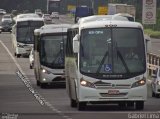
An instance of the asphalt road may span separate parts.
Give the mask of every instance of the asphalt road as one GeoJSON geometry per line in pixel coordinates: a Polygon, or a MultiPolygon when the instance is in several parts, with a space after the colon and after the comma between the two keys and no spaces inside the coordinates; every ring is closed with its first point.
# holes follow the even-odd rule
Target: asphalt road
{"type": "MultiPolygon", "coordinates": [[[[75,108],[71,108],[70,105],[69,99],[66,93],[65,87],[61,86],[51,86],[46,89],[42,89],[36,86],[36,83],[33,71],[33,69],[29,69],[29,58],[15,58],[13,54],[13,50],[11,42],[11,37],[10,33],[2,33],[0,36],[0,114],[0,118],[5,119],[92,119],[133,119],[152,114],[152,118],[146,118],[151,119],[160,119],[160,98],[152,98],[151,95],[150,85],[148,85],[148,99],[145,103],[144,111],[138,111],[131,108],[125,109],[121,109],[116,105],[106,105],[88,106],[85,111],[79,111],[75,108]],[[20,75],[17,71],[19,70],[22,72],[25,77],[19,78],[20,75]],[[19,75],[17,77],[17,72],[19,75]]],[[[63,15],[61,19],[60,17],[60,22],[66,21],[70,18],[63,17],[63,15]]],[[[154,43],[151,45],[156,45],[158,49],[158,43],[154,43]]],[[[156,42],[160,42],[156,38],[156,42]]]]}
{"type": "Polygon", "coordinates": [[[153,39],[151,39],[152,49],[152,53],[160,56],[160,39],[151,38],[153,39]]]}

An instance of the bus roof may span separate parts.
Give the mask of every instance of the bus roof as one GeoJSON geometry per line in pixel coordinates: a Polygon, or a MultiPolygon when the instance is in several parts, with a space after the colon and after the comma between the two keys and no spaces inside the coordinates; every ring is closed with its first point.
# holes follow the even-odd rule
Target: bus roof
{"type": "Polygon", "coordinates": [[[37,14],[33,13],[23,13],[25,14],[20,14],[15,17],[14,18],[15,22],[17,19],[24,18],[32,17],[36,18],[40,18],[37,14]]]}
{"type": "Polygon", "coordinates": [[[73,24],[71,27],[71,29],[74,29],[79,27],[79,24],[73,24]]]}
{"type": "Polygon", "coordinates": [[[16,24],[17,22],[28,21],[44,21],[42,18],[38,17],[23,17],[25,18],[20,18],[16,19],[16,24]]]}
{"type": "MultiPolygon", "coordinates": [[[[110,23],[113,22],[111,23],[116,23],[120,22],[119,25],[121,24],[123,27],[125,23],[126,25],[126,22],[130,22],[127,18],[122,16],[116,15],[92,15],[94,16],[90,16],[81,18],[80,19],[77,24],[72,25],[71,29],[72,27],[72,29],[79,28],[79,27],[81,24],[85,24],[86,23],[91,24],[95,27],[94,23],[96,23],[97,28],[98,26],[97,21],[99,23],[103,21],[105,22],[103,22],[105,25],[110,23]],[[91,23],[94,22],[93,24],[91,23]]],[[[139,24],[137,25],[142,27],[141,24],[137,23],[134,24],[139,24]]],[[[133,23],[128,23],[131,24],[133,23]]]]}
{"type": "Polygon", "coordinates": [[[127,21],[123,22],[125,21],[111,20],[96,20],[98,21],[94,21],[85,23],[81,23],[79,26],[80,29],[88,28],[92,28],[105,27],[128,27],[135,28],[139,28],[143,29],[143,27],[140,23],[136,22],[131,22],[127,21]]]}
{"type": "Polygon", "coordinates": [[[90,16],[82,18],[79,19],[78,24],[83,23],[94,21],[99,20],[116,20],[123,21],[127,21],[129,20],[125,17],[116,15],[92,15],[94,16],[90,16]]]}
{"type": "Polygon", "coordinates": [[[33,13],[24,13],[26,14],[21,14],[17,15],[18,20],[19,18],[32,17],[40,18],[37,14],[33,13]]]}
{"type": "Polygon", "coordinates": [[[38,31],[40,35],[41,34],[47,34],[54,33],[63,32],[67,32],[67,29],[71,27],[71,24],[49,24],[42,26],[39,30],[35,30],[35,32],[38,31]]]}

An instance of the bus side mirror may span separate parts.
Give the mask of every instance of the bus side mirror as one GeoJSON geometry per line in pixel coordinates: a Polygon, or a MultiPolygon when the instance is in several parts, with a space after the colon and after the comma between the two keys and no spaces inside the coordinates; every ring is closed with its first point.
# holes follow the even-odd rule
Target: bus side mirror
{"type": "Polygon", "coordinates": [[[35,29],[34,32],[34,50],[39,51],[40,46],[39,42],[40,43],[39,41],[40,37],[40,30],[39,29],[35,29]]]}
{"type": "Polygon", "coordinates": [[[150,36],[146,35],[145,36],[146,48],[147,53],[150,53],[151,51],[151,46],[152,48],[151,44],[151,40],[150,36]]]}
{"type": "Polygon", "coordinates": [[[78,53],[79,51],[79,35],[77,34],[73,39],[73,51],[74,53],[78,53]]]}

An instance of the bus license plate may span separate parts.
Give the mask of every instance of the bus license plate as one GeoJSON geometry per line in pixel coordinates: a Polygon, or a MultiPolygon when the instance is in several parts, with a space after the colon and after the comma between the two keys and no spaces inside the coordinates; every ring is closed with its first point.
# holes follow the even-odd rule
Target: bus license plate
{"type": "Polygon", "coordinates": [[[116,95],[120,93],[119,90],[108,90],[108,94],[112,95],[116,95]]]}

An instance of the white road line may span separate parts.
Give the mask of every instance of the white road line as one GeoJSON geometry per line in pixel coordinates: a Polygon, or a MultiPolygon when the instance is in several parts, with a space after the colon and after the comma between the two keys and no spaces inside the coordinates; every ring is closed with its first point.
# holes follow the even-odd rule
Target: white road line
{"type": "Polygon", "coordinates": [[[47,101],[44,99],[46,98],[44,98],[38,93],[34,90],[30,83],[30,81],[23,70],[22,69],[20,65],[19,65],[17,61],[9,50],[4,43],[0,40],[0,42],[5,49],[8,53],[16,65],[18,69],[22,74],[24,77],[21,79],[25,85],[33,95],[36,99],[37,100],[38,100],[41,105],[45,105],[44,104],[50,108],[51,110],[55,112],[61,116],[66,119],[73,119],[63,114],[63,112],[57,109],[51,104],[47,101]]]}
{"type": "Polygon", "coordinates": [[[0,42],[5,49],[8,53],[16,65],[20,72],[24,75],[26,75],[19,64],[18,63],[9,50],[1,40],[0,41],[0,42]]]}

